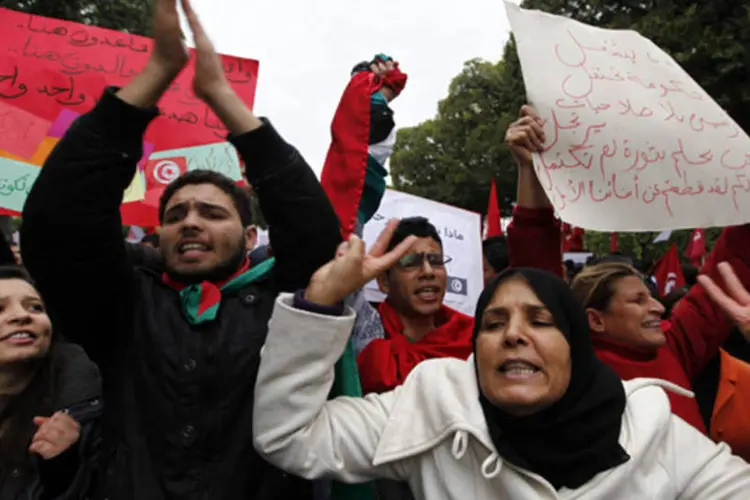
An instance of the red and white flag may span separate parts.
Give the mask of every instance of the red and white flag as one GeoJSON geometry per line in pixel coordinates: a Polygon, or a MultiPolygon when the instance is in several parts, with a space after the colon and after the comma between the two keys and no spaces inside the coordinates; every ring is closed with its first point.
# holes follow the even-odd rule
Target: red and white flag
{"type": "Polygon", "coordinates": [[[154,189],[164,188],[173,181],[188,171],[186,157],[171,157],[152,160],[148,160],[145,165],[144,171],[146,183],[146,191],[154,189]]]}
{"type": "Polygon", "coordinates": [[[668,250],[655,265],[653,275],[657,284],[659,295],[663,297],[675,290],[685,286],[685,280],[679,258],[678,248],[676,244],[671,244],[668,250]]]}
{"type": "Polygon", "coordinates": [[[685,255],[690,261],[692,265],[700,269],[702,266],[704,257],[706,254],[705,233],[703,229],[695,229],[688,244],[685,255]]]}

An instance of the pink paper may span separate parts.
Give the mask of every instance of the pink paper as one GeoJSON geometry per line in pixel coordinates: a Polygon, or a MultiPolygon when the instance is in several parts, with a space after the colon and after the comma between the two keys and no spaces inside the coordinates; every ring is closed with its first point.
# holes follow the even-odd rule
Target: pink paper
{"type": "Polygon", "coordinates": [[[145,164],[148,159],[153,152],[155,148],[154,144],[143,141],[143,155],[141,159],[138,164],[139,170],[142,171],[144,170],[145,164]]]}
{"type": "Polygon", "coordinates": [[[64,134],[75,119],[76,119],[81,115],[67,108],[62,110],[58,117],[49,129],[47,136],[55,138],[62,138],[64,134]]]}
{"type": "Polygon", "coordinates": [[[6,104],[0,100],[0,149],[23,159],[28,159],[32,157],[45,137],[50,126],[50,122],[16,107],[6,104]]]}

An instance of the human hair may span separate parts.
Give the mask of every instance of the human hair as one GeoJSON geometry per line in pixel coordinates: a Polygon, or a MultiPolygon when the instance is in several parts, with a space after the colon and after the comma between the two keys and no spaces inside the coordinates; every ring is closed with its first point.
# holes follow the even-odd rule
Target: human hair
{"type": "Polygon", "coordinates": [[[424,217],[419,216],[417,217],[410,217],[401,219],[398,226],[394,232],[388,246],[388,252],[394,248],[408,237],[413,236],[421,238],[432,238],[442,247],[442,241],[434,225],[430,223],[428,219],[424,217]]]}
{"type": "Polygon", "coordinates": [[[642,278],[641,274],[632,266],[623,262],[608,262],[586,267],[577,274],[571,285],[574,296],[585,309],[591,308],[600,311],[606,311],[616,290],[616,284],[620,279],[631,276],[642,278]]]}
{"type": "Polygon", "coordinates": [[[698,269],[691,265],[682,265],[681,267],[685,281],[686,286],[691,287],[697,283],[697,277],[699,273],[698,269]]]}
{"type": "Polygon", "coordinates": [[[665,318],[669,318],[675,305],[687,295],[687,291],[682,288],[680,288],[671,292],[664,297],[660,301],[665,309],[663,317],[665,318]]]}
{"type": "Polygon", "coordinates": [[[506,237],[501,235],[485,239],[482,243],[482,247],[483,255],[496,273],[502,272],[504,270],[509,267],[509,251],[506,237]]]}
{"type": "Polygon", "coordinates": [[[159,235],[155,233],[151,233],[153,234],[148,234],[143,237],[140,242],[140,243],[145,244],[150,244],[155,248],[159,248],[159,235]]]}
{"type": "MultiPolygon", "coordinates": [[[[37,416],[50,416],[54,410],[56,390],[56,373],[61,362],[61,357],[57,353],[56,347],[57,343],[53,340],[48,351],[42,359],[26,361],[30,363],[37,362],[38,366],[32,379],[23,391],[9,397],[5,406],[0,413],[0,427],[2,431],[0,438],[0,470],[6,470],[14,468],[27,469],[33,467],[32,457],[27,450],[36,429],[32,419],[37,416]]],[[[13,265],[2,265],[0,269],[0,280],[18,279],[34,285],[30,276],[23,268],[13,265]]]]}
{"type": "Polygon", "coordinates": [[[167,204],[177,191],[188,185],[210,184],[215,186],[227,194],[232,200],[234,205],[238,212],[244,227],[252,225],[252,218],[251,199],[249,194],[228,177],[215,171],[201,169],[189,171],[177,178],[165,188],[160,198],[159,209],[158,215],[160,224],[163,224],[164,215],[167,204]]]}
{"type": "Polygon", "coordinates": [[[4,264],[0,266],[0,280],[18,279],[26,282],[35,287],[36,287],[34,282],[30,275],[24,268],[14,264],[4,264]]]}

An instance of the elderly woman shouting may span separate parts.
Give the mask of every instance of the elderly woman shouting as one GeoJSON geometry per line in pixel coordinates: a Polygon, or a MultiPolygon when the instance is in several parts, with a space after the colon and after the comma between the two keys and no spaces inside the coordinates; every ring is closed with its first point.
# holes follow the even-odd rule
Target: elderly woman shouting
{"type": "Polygon", "coordinates": [[[565,282],[548,272],[526,269],[507,270],[488,284],[478,303],[475,316],[474,355],[467,360],[441,359],[421,363],[400,387],[391,392],[357,399],[343,397],[326,401],[333,379],[334,364],[344,350],[355,314],[339,305],[345,296],[410,252],[411,240],[407,240],[386,255],[384,250],[395,227],[391,222],[368,255],[356,237],[341,247],[335,259],[316,273],[306,291],[279,297],[274,310],[255,392],[254,431],[256,448],[268,460],[286,471],[308,478],[327,477],[350,483],[385,478],[407,481],[417,499],[623,499],[745,499],[750,485],[750,467],[723,445],[718,445],[671,413],[665,390],[687,391],[659,380],[639,379],[623,382],[594,356],[586,316],[565,282]]]}

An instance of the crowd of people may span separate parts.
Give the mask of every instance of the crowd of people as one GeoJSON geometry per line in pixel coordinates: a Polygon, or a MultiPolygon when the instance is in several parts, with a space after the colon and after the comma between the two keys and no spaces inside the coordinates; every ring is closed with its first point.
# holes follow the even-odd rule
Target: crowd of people
{"type": "MultiPolygon", "coordinates": [[[[166,186],[159,204],[159,231],[135,245],[123,240],[119,206],[141,158],[144,133],[158,113],[157,102],[189,60],[174,0],[156,0],[153,51],[145,69],[123,88],[106,88],[96,106],[73,124],[48,158],[25,203],[18,244],[0,247],[0,500],[83,499],[255,499],[324,500],[355,499],[744,499],[750,485],[750,405],[742,390],[750,381],[750,226],[726,227],[692,286],[663,303],[656,299],[649,275],[623,256],[607,256],[579,267],[563,264],[561,224],[534,173],[532,157],[545,143],[541,120],[531,106],[524,106],[505,139],[518,164],[517,202],[506,236],[486,239],[482,255],[454,257],[483,259],[485,285],[472,318],[444,305],[449,262],[434,224],[420,214],[390,222],[369,250],[357,234],[376,211],[383,194],[382,162],[368,163],[366,186],[353,212],[351,235],[331,199],[347,200],[347,193],[331,194],[302,157],[265,118],[257,118],[229,86],[216,52],[188,0],[180,0],[196,43],[194,91],[225,125],[270,229],[270,245],[256,247],[249,190],[217,172],[193,169],[166,186]],[[387,299],[376,306],[363,299],[362,288],[374,279],[387,299]],[[68,234],[87,234],[85,247],[68,238],[68,234]]],[[[403,89],[407,79],[392,59],[382,55],[356,68],[351,77],[380,82],[372,96],[372,121],[382,124],[371,138],[381,160],[394,127],[389,104],[403,89]]]]}

